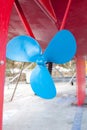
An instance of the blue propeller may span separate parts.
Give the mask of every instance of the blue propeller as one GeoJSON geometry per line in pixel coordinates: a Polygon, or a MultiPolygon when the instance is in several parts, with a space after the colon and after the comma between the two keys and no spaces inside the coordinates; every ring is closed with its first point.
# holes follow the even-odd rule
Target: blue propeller
{"type": "Polygon", "coordinates": [[[47,68],[46,69],[46,64],[47,62],[51,62],[61,64],[63,64],[70,61],[74,56],[76,52],[76,41],[73,35],[70,31],[66,30],[61,30],[54,36],[48,45],[46,49],[42,55],[42,53],[41,48],[37,41],[31,37],[30,36],[26,36],[24,35],[18,36],[9,41],[9,42],[7,45],[6,57],[10,59],[11,60],[23,62],[33,62],[37,63],[37,65],[33,70],[30,79],[31,86],[34,92],[39,96],[46,99],[50,99],[56,96],[56,89],[53,81],[47,68]]]}

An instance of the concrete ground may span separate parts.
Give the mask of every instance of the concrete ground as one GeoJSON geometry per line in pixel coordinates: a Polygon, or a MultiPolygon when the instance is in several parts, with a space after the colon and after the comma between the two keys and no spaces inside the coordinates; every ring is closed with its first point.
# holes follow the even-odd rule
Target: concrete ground
{"type": "Polygon", "coordinates": [[[87,130],[87,110],[86,106],[82,108],[72,105],[72,103],[76,101],[76,86],[75,82],[73,86],[72,86],[67,82],[59,82],[55,83],[57,90],[57,95],[54,99],[50,100],[45,100],[38,97],[33,93],[29,84],[23,83],[19,83],[16,93],[14,97],[13,101],[10,101],[15,84],[5,85],[5,94],[4,111],[3,126],[3,130],[87,130]],[[81,111],[80,113],[78,109],[82,109],[82,114],[81,111]]]}

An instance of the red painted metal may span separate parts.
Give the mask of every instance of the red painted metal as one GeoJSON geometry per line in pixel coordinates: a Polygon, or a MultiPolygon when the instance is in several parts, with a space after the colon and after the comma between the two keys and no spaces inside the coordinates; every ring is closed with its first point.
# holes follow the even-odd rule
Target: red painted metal
{"type": "MultiPolygon", "coordinates": [[[[79,56],[79,58],[78,56],[76,61],[77,75],[77,103],[79,106],[83,104],[85,99],[85,89],[86,85],[85,82],[86,84],[85,77],[85,61],[82,55],[85,55],[84,54],[84,53],[83,49],[84,43],[82,45],[82,41],[85,41],[85,37],[80,43],[80,40],[82,36],[80,36],[79,39],[76,37],[78,39],[78,43],[77,46],[78,44],[83,47],[79,47],[78,45],[77,52],[79,56]],[[83,51],[83,54],[82,53],[83,51]]],[[[74,24],[70,24],[74,22],[75,24],[77,20],[75,21],[73,21],[73,16],[72,18],[71,15],[73,14],[74,13],[74,15],[77,11],[77,8],[75,13],[75,11],[70,15],[71,10],[71,9],[75,7],[75,5],[76,1],[74,1],[68,0],[68,4],[66,6],[67,0],[65,0],[66,9],[63,10],[65,11],[61,11],[63,12],[59,14],[57,9],[56,7],[56,3],[55,5],[53,1],[53,5],[55,9],[56,15],[57,13],[57,18],[60,18],[61,23],[60,25],[60,29],[63,29],[64,27],[64,26],[69,28],[70,27],[74,24]],[[66,22],[68,17],[67,17],[67,14],[69,14],[68,16],[71,18],[69,19],[72,19],[72,21],[68,22],[70,21],[66,22]],[[64,25],[66,24],[65,23],[69,25],[69,27],[67,26],[64,25]],[[72,5],[71,3],[72,1],[72,5]],[[63,16],[64,14],[64,18],[63,16]]],[[[60,5],[62,7],[63,7],[62,2],[64,2],[59,0],[60,2],[59,6],[60,5]]],[[[82,28],[81,32],[82,30],[83,32],[83,26],[85,25],[81,26],[78,30],[78,34],[79,33],[79,29],[82,28]]],[[[74,30],[78,27],[76,27],[74,25],[73,30],[74,30]]],[[[74,17],[74,19],[78,17],[78,16],[80,17],[82,17],[78,15],[77,17],[74,17]]],[[[83,11],[85,10],[81,10],[79,11],[83,11]]],[[[79,26],[79,22],[78,25],[76,26],[79,26]]],[[[83,18],[82,21],[84,21],[83,18]]],[[[84,49],[85,50],[87,49],[84,48],[84,49]]],[[[86,50],[85,53],[86,52],[87,52],[86,50]]],[[[57,3],[57,0],[56,1],[57,3]]],[[[87,1],[86,2],[87,4],[87,1]]],[[[64,7],[65,9],[65,6],[64,7]]]]}
{"type": "Polygon", "coordinates": [[[5,0],[0,0],[0,61],[2,61],[2,64],[0,64],[0,130],[2,130],[2,121],[3,111],[3,107],[4,93],[4,85],[5,71],[5,59],[6,47],[7,33],[8,28],[9,20],[10,15],[13,3],[14,0],[7,0],[3,1],[5,0]]]}
{"type": "MultiPolygon", "coordinates": [[[[71,5],[70,7],[68,16],[66,21],[65,28],[66,29],[70,30],[75,36],[77,41],[77,51],[78,55],[83,55],[87,57],[87,23],[86,25],[87,21],[86,13],[87,11],[87,0],[81,1],[83,0],[78,0],[76,3],[76,0],[72,0],[71,5]]],[[[61,25],[61,24],[64,14],[66,6],[67,6],[68,0],[51,0],[53,7],[57,18],[58,24],[58,26],[61,25]]]]}
{"type": "Polygon", "coordinates": [[[48,14],[50,18],[51,17],[52,21],[53,19],[56,24],[57,20],[57,19],[53,8],[50,0],[34,0],[44,12],[48,17],[48,14]]]}
{"type": "Polygon", "coordinates": [[[19,2],[17,1],[19,0],[15,0],[14,5],[16,9],[21,20],[25,28],[27,33],[28,33],[28,35],[32,36],[34,39],[35,37],[28,22],[24,14],[19,2]]]}
{"type": "Polygon", "coordinates": [[[68,0],[67,6],[65,11],[63,19],[61,24],[60,29],[61,30],[65,27],[65,23],[66,23],[67,16],[69,12],[70,7],[72,0],[68,0]]]}
{"type": "Polygon", "coordinates": [[[80,56],[77,56],[76,61],[76,65],[77,79],[77,103],[79,106],[83,104],[84,104],[85,96],[86,96],[85,92],[86,84],[86,77],[85,79],[86,71],[86,66],[84,58],[82,56],[78,57],[80,56]]]}
{"type": "Polygon", "coordinates": [[[58,25],[59,29],[63,20],[63,18],[65,14],[66,10],[69,0],[51,0],[52,5],[57,18],[58,25]]]}
{"type": "MultiPolygon", "coordinates": [[[[61,25],[63,18],[67,5],[67,4],[69,0],[50,0],[51,2],[52,7],[56,15],[58,23],[58,29],[57,28],[55,24],[51,21],[41,9],[35,2],[35,0],[28,0],[30,1],[24,0],[25,1],[21,0],[19,1],[23,11],[27,19],[27,22],[28,20],[31,27],[31,31],[32,29],[35,36],[35,37],[39,42],[40,40],[40,44],[43,49],[45,49],[47,45],[51,39],[55,34],[57,32],[61,25]]],[[[77,42],[77,53],[81,55],[87,56],[87,19],[86,15],[87,9],[87,0],[81,1],[83,0],[78,0],[76,3],[76,0],[72,0],[68,15],[64,29],[68,29],[75,35],[77,42]]],[[[11,35],[11,38],[19,34],[25,34],[25,33],[24,29],[23,31],[20,25],[21,22],[20,19],[18,19],[17,15],[14,10],[16,9],[13,9],[12,17],[11,22],[10,31],[9,35],[11,35]]],[[[44,0],[47,1],[48,3],[48,0],[44,0]]],[[[39,0],[36,0],[37,1],[39,0]]]]}
{"type": "MultiPolygon", "coordinates": [[[[42,2],[42,7],[43,7],[45,12],[47,12],[49,10],[49,16],[53,19],[51,15],[50,16],[51,8],[50,10],[48,6],[48,4],[49,6],[51,1],[52,8],[56,15],[58,24],[58,28],[65,28],[70,30],[75,35],[77,42],[77,54],[82,57],[80,62],[80,56],[79,58],[77,57],[76,65],[77,67],[77,83],[78,87],[77,91],[78,95],[78,105],[82,104],[84,100],[85,96],[85,74],[84,72],[85,68],[84,64],[84,60],[82,56],[85,56],[87,59],[87,19],[86,15],[87,7],[87,0],[81,1],[83,0],[78,0],[76,3],[76,0],[72,0],[72,4],[70,0],[32,0],[29,1],[25,0],[24,1],[20,1],[20,6],[16,5],[18,10],[20,7],[19,6],[23,7],[22,9],[23,9],[24,14],[26,14],[27,18],[27,19],[29,22],[29,23],[27,22],[26,21],[25,15],[23,15],[22,11],[19,11],[22,13],[18,13],[21,15],[22,21],[23,23],[26,27],[27,32],[31,31],[32,32],[28,34],[33,36],[32,31],[33,30],[35,37],[39,42],[40,40],[40,44],[43,49],[45,49],[50,40],[58,30],[56,26],[46,15],[46,13],[43,13],[41,9],[35,2],[35,1],[39,1],[40,5],[42,2]],[[28,31],[28,28],[30,22],[31,27],[28,31]],[[69,13],[67,19],[67,21],[66,19],[67,13],[69,13]],[[65,11],[67,10],[65,9],[69,10],[70,11],[65,11]],[[66,15],[63,14],[66,12],[66,15]],[[63,20],[64,15],[65,17],[63,20]],[[68,8],[67,6],[68,3],[68,8]],[[65,23],[66,20],[66,24],[65,23]],[[80,65],[81,63],[81,67],[80,65]],[[82,78],[81,76],[82,74],[82,78]],[[80,94],[81,92],[81,96],[80,94]]],[[[20,24],[20,20],[18,19],[17,14],[13,11],[12,21],[13,27],[11,24],[10,28],[10,30],[12,26],[12,30],[13,29],[11,32],[14,37],[14,33],[17,34],[17,31],[21,32],[20,26],[17,26],[20,24]],[[15,29],[15,28],[19,27],[17,30],[15,29]],[[16,21],[14,24],[14,20],[16,21]]],[[[1,27],[0,29],[1,31],[1,27]]]]}
{"type": "MultiPolygon", "coordinates": [[[[25,0],[23,1],[19,1],[20,4],[28,22],[28,24],[30,24],[31,29],[35,37],[35,39],[37,39],[43,51],[44,51],[44,50],[47,46],[47,45],[51,39],[55,34],[58,30],[53,21],[48,18],[40,8],[34,1],[35,0],[28,0],[30,1],[25,0]]],[[[24,27],[19,17],[15,8],[14,6],[13,8],[11,18],[9,26],[9,37],[8,41],[9,40],[13,37],[19,35],[23,35],[25,34],[26,36],[26,32],[24,27]]]]}

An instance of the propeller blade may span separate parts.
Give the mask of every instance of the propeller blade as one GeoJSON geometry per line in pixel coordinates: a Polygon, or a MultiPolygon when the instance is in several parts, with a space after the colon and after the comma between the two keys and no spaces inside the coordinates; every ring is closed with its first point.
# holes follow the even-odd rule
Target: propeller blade
{"type": "Polygon", "coordinates": [[[31,74],[30,80],[31,86],[35,94],[36,94],[42,98],[49,99],[51,99],[56,96],[56,89],[53,81],[50,75],[50,74],[45,66],[39,65],[37,65],[34,69],[31,74]]]}
{"type": "Polygon", "coordinates": [[[76,41],[73,35],[70,31],[66,30],[62,30],[58,32],[53,38],[50,42],[43,55],[46,57],[48,62],[52,62],[56,63],[61,64],[68,62],[73,58],[76,52],[76,47],[77,49],[76,45],[76,41]]]}
{"type": "Polygon", "coordinates": [[[29,36],[21,35],[22,36],[18,36],[9,41],[9,43],[7,45],[6,57],[10,59],[15,61],[26,62],[35,62],[37,58],[41,53],[41,48],[36,40],[29,36]]]}

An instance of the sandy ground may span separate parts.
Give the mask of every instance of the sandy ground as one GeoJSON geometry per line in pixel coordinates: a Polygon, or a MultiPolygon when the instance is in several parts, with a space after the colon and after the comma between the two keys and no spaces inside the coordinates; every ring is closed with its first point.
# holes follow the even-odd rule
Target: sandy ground
{"type": "Polygon", "coordinates": [[[81,124],[81,129],[80,128],[78,129],[73,128],[75,117],[77,111],[77,106],[73,106],[72,103],[76,101],[76,85],[74,82],[74,86],[72,86],[66,82],[58,82],[60,83],[55,83],[57,90],[57,95],[54,99],[50,100],[45,100],[40,98],[35,95],[31,89],[30,85],[25,83],[19,83],[16,93],[14,97],[13,101],[10,101],[12,95],[13,89],[14,91],[15,84],[5,85],[4,111],[3,124],[3,130],[83,130],[87,130],[87,110],[86,105],[83,109],[83,112],[81,124]]]}

